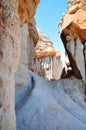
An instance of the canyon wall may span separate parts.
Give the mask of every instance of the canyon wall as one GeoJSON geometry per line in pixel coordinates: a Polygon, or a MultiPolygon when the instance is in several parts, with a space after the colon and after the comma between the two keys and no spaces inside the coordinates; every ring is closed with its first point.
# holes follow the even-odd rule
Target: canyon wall
{"type": "MultiPolygon", "coordinates": [[[[65,16],[63,16],[63,17],[60,28],[60,32],[66,51],[66,56],[67,72],[71,71],[71,74],[75,76],[71,76],[71,78],[63,79],[56,81],[52,81],[48,82],[42,78],[40,77],[35,73],[31,72],[29,73],[33,80],[31,93],[29,93],[28,88],[25,92],[21,97],[22,99],[18,105],[16,110],[17,124],[17,130],[33,130],[31,129],[40,130],[44,130],[49,129],[54,130],[61,129],[66,130],[68,129],[73,130],[71,129],[77,130],[77,129],[81,130],[85,130],[86,126],[86,104],[84,101],[85,97],[84,92],[85,89],[82,80],[82,78],[85,83],[85,62],[86,56],[85,58],[86,52],[86,45],[79,35],[80,33],[83,29],[78,33],[79,29],[76,34],[75,29],[76,31],[75,27],[80,27],[78,26],[74,26],[75,31],[74,29],[73,31],[73,25],[71,28],[67,27],[65,29],[61,28],[64,27],[63,25],[68,19],[64,20],[65,16]],[[83,48],[84,45],[84,50],[83,48]]],[[[52,61],[52,56],[53,58],[53,63],[56,58],[55,64],[55,66],[58,58],[60,61],[60,56],[59,51],[57,54],[53,48],[52,43],[45,35],[43,39],[39,37],[39,41],[36,47],[35,46],[35,51],[36,51],[32,69],[34,70],[41,75],[45,76],[44,73],[47,73],[46,74],[46,78],[52,78],[50,77],[52,76],[49,77],[49,73],[51,74],[51,72],[47,70],[51,66],[50,61],[52,61]],[[42,69],[43,73],[39,73],[41,72],[42,69]],[[45,69],[47,71],[45,72],[44,71],[45,69]],[[46,45],[45,43],[46,40],[46,45]]],[[[79,0],[78,3],[73,0],[70,0],[68,4],[68,9],[75,5],[79,3],[79,0]]],[[[53,67],[56,71],[57,71],[57,68],[53,67]]],[[[69,17],[69,22],[71,20],[69,17]]],[[[74,14],[73,12],[72,17],[74,14]]],[[[74,18],[73,21],[71,22],[74,22],[74,18]]],[[[41,35],[43,36],[42,32],[41,35]]],[[[77,16],[76,19],[78,18],[77,16]]],[[[31,40],[31,35],[30,38],[31,40]]],[[[29,66],[30,68],[30,63],[29,66]]]]}
{"type": "Polygon", "coordinates": [[[10,0],[12,1],[7,0],[3,0],[1,1],[0,2],[0,22],[1,20],[0,27],[0,130],[15,130],[16,128],[15,111],[15,107],[14,98],[15,88],[14,75],[18,66],[20,53],[20,26],[19,17],[17,11],[17,1],[15,0],[10,0]]]}
{"type": "Polygon", "coordinates": [[[20,24],[22,27],[25,23],[29,23],[32,18],[34,17],[36,10],[38,4],[40,0],[18,0],[19,2],[18,7],[18,11],[20,19],[20,24]]]}
{"type": "Polygon", "coordinates": [[[38,41],[36,46],[35,47],[35,56],[32,62],[32,67],[31,69],[42,77],[48,80],[55,79],[59,79],[62,71],[62,67],[61,56],[59,51],[55,51],[54,46],[53,48],[53,44],[49,38],[41,32],[39,31],[38,30],[39,34],[39,41],[38,41]]]}
{"type": "MultiPolygon", "coordinates": [[[[15,91],[15,87],[14,76],[18,66],[20,57],[20,49],[22,45],[19,43],[21,42],[20,35],[24,28],[26,29],[28,27],[23,26],[25,23],[28,24],[34,16],[36,8],[38,4],[39,0],[34,0],[36,1],[30,0],[26,0],[28,1],[23,0],[19,0],[19,4],[17,0],[3,0],[1,1],[0,2],[0,130],[15,130],[16,128],[15,109],[15,103],[14,99],[15,91]],[[22,27],[21,32],[20,30],[20,24],[22,27]],[[20,17],[20,21],[19,19],[20,17]]],[[[21,69],[22,71],[23,61],[22,61],[21,69]]],[[[25,58],[24,60],[24,61],[26,65],[25,58]]],[[[22,75],[24,75],[23,73],[22,75]]],[[[26,39],[26,36],[25,37],[26,39]]],[[[28,40],[29,42],[29,39],[28,40]]]]}
{"type": "Polygon", "coordinates": [[[82,79],[84,82],[85,84],[86,78],[86,1],[84,0],[69,0],[68,3],[68,7],[67,11],[63,16],[61,21],[59,25],[60,27],[60,35],[67,53],[69,59],[69,63],[68,67],[71,67],[73,75],[77,77],[78,79],[82,79]]]}
{"type": "MultiPolygon", "coordinates": [[[[59,93],[60,92],[57,85],[58,92],[54,98],[54,99],[50,98],[49,88],[46,90],[46,82],[40,78],[37,77],[37,75],[33,74],[32,75],[37,83],[32,95],[32,100],[29,100],[28,91],[28,85],[31,81],[28,68],[32,69],[34,72],[36,66],[36,72],[43,69],[43,76],[50,80],[51,79],[59,78],[60,74],[61,66],[60,53],[55,51],[49,39],[47,39],[44,35],[44,39],[40,39],[37,46],[35,48],[36,53],[35,54],[35,61],[33,64],[35,67],[31,68],[31,61],[34,56],[34,47],[37,42],[39,37],[36,28],[34,19],[33,19],[39,0],[19,0],[18,4],[16,0],[1,0],[0,3],[0,130],[16,130],[15,106],[14,96],[15,94],[15,83],[16,80],[16,97],[20,106],[24,103],[19,100],[25,101],[26,105],[25,108],[21,109],[21,112],[17,111],[17,115],[20,120],[18,120],[19,130],[22,129],[20,125],[24,125],[25,129],[34,128],[47,128],[45,127],[45,122],[43,127],[39,124],[40,117],[41,113],[44,122],[47,116],[47,120],[52,125],[50,121],[54,117],[56,124],[57,129],[57,122],[60,117],[58,119],[58,112],[63,113],[65,113],[65,109],[61,112],[59,110],[63,110],[62,107],[56,107],[56,104],[54,109],[53,104],[54,103],[62,103],[64,108],[65,99],[61,102],[61,100],[55,101],[54,100],[59,93]],[[48,118],[47,109],[45,113],[46,106],[51,112],[52,117],[48,118]],[[26,95],[22,99],[22,93],[25,87],[27,88],[26,95]],[[49,94],[49,106],[47,106],[46,99],[49,94]],[[57,113],[57,118],[52,114],[52,110],[57,113]],[[26,117],[28,115],[27,111],[32,114],[30,120],[28,121],[30,116],[26,117]],[[27,108],[27,100],[31,104],[27,108]],[[22,113],[24,115],[24,119],[22,115],[22,122],[20,123],[22,113]],[[37,117],[33,116],[33,112],[37,114],[37,117]],[[33,123],[35,124],[35,121],[37,125],[38,126],[34,127],[33,123]],[[41,84],[45,85],[41,89],[41,84]],[[45,46],[45,38],[47,43],[45,46]],[[15,80],[14,82],[14,74],[15,76],[15,80]],[[44,118],[44,112],[46,116],[44,118]],[[44,106],[43,110],[41,108],[44,106]],[[24,113],[26,109],[26,114],[24,113]],[[28,125],[30,123],[31,127],[28,125]],[[35,104],[35,107],[32,106],[35,104]],[[38,44],[41,42],[42,44],[38,44]],[[44,52],[41,51],[44,50],[44,52]],[[39,110],[40,107],[40,112],[39,110]],[[38,78],[38,82],[37,79],[38,78]]],[[[86,4],[85,0],[70,0],[68,3],[68,10],[65,15],[64,15],[60,24],[60,31],[61,37],[65,47],[69,60],[67,67],[70,67],[72,69],[73,75],[80,79],[82,79],[85,83],[86,73],[86,4]]],[[[79,109],[80,119],[85,116],[85,111],[82,116],[82,109],[79,109]]],[[[75,101],[72,113],[77,117],[77,113],[75,112],[75,101]]],[[[66,116],[62,114],[62,118],[64,121],[66,116]]],[[[60,87],[62,91],[61,86],[64,87],[65,80],[60,87]]],[[[65,122],[66,125],[71,123],[71,115],[70,122],[65,122]]],[[[81,127],[86,129],[86,125],[83,126],[83,122],[81,127]]],[[[67,109],[71,112],[71,107],[69,110],[70,104],[67,109]]],[[[53,95],[55,95],[56,90],[54,90],[53,95]]],[[[62,95],[56,99],[61,99],[62,95]]],[[[61,125],[63,128],[62,124],[63,120],[59,120],[61,121],[61,125]]],[[[71,81],[68,79],[68,83],[71,81]]],[[[70,115],[67,112],[66,115],[70,115]]],[[[75,127],[75,121],[73,125],[75,127]]],[[[65,96],[67,99],[67,94],[65,96]]],[[[69,120],[68,116],[67,121],[69,120]]],[[[72,120],[74,121],[75,117],[72,120]]],[[[70,97],[69,99],[68,101],[70,101],[70,97]]],[[[86,120],[86,116],[84,119],[86,120]]],[[[80,122],[76,123],[80,124],[80,122]]],[[[65,129],[67,126],[65,125],[65,129]]],[[[75,97],[76,99],[76,92],[75,97]]],[[[76,110],[77,111],[78,106],[76,110]]],[[[76,84],[77,86],[77,81],[76,84]]],[[[51,96],[52,98],[52,93],[51,96]]],[[[64,95],[63,98],[64,99],[64,95]]]]}
{"type": "Polygon", "coordinates": [[[35,53],[34,50],[34,45],[36,45],[38,39],[38,35],[36,27],[36,24],[34,19],[31,19],[29,23],[28,24],[24,24],[22,28],[21,26],[21,48],[20,61],[18,69],[15,76],[16,90],[15,96],[16,102],[17,105],[19,101],[18,100],[23,91],[24,91],[25,87],[27,88],[27,86],[30,87],[31,83],[31,78],[29,74],[29,69],[31,69],[31,64],[33,63],[31,63],[35,53]]]}

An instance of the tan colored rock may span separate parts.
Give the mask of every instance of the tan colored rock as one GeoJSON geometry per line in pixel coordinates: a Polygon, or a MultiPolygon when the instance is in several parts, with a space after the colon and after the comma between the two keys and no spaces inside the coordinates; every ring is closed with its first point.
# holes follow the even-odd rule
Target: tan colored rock
{"type": "Polygon", "coordinates": [[[16,130],[16,126],[15,111],[15,104],[14,100],[15,88],[14,75],[18,66],[20,54],[20,28],[19,19],[17,11],[17,1],[15,0],[10,0],[12,1],[7,0],[3,0],[1,1],[0,2],[0,22],[1,20],[0,27],[0,130],[16,130]]]}
{"type": "Polygon", "coordinates": [[[33,39],[34,47],[36,45],[39,38],[38,33],[36,26],[36,23],[34,18],[30,20],[28,24],[28,28],[29,34],[30,39],[33,39]]]}
{"type": "MultiPolygon", "coordinates": [[[[14,76],[17,69],[19,63],[20,53],[20,25],[22,26],[26,23],[28,24],[33,17],[35,13],[36,8],[39,1],[40,0],[34,0],[36,1],[30,0],[19,0],[19,2],[18,4],[16,0],[1,0],[0,3],[0,130],[15,130],[16,128],[15,109],[14,97],[15,93],[15,87],[14,76]],[[19,19],[20,16],[20,21],[19,19]],[[18,14],[19,12],[19,16],[18,14]]],[[[23,72],[27,73],[28,73],[28,68],[26,72],[26,64],[24,69],[23,62],[23,64],[19,66],[21,66],[21,69],[17,71],[22,74],[19,76],[23,75],[23,72]]],[[[26,63],[27,59],[27,57],[23,50],[23,53],[22,58],[26,58],[22,61],[26,63]],[[23,57],[24,55],[25,57],[23,57]]],[[[19,78],[19,82],[21,81],[19,78]]],[[[24,84],[25,82],[24,80],[24,82],[22,81],[24,84]]]]}
{"type": "Polygon", "coordinates": [[[54,46],[53,48],[53,44],[50,39],[41,32],[39,30],[39,40],[36,47],[35,48],[35,56],[36,58],[40,58],[50,56],[54,56],[58,58],[59,60],[61,57],[61,55],[59,51],[55,51],[54,46]]]}
{"type": "Polygon", "coordinates": [[[66,39],[67,42],[72,40],[72,38],[69,34],[68,36],[67,34],[66,39]]]}
{"type": "Polygon", "coordinates": [[[82,78],[85,83],[85,75],[86,71],[85,66],[85,57],[84,52],[85,54],[84,44],[86,40],[86,1],[84,0],[69,0],[68,3],[68,7],[67,11],[64,15],[60,23],[60,32],[61,38],[64,44],[66,51],[67,52],[70,64],[71,67],[73,71],[73,74],[78,78],[82,78]]]}
{"type": "MultiPolygon", "coordinates": [[[[86,10],[84,10],[84,2],[83,4],[82,0],[76,0],[74,3],[74,5],[71,5],[68,9],[63,19],[62,20],[62,24],[60,32],[65,34],[64,35],[68,34],[66,35],[68,35],[72,34],[73,36],[78,38],[78,37],[82,40],[80,41],[85,41],[86,39],[86,10]]],[[[68,1],[70,2],[72,0],[68,1]]]]}
{"type": "Polygon", "coordinates": [[[32,70],[44,78],[48,80],[55,79],[59,79],[61,74],[62,69],[61,56],[60,52],[59,51],[55,51],[54,46],[53,48],[53,44],[50,39],[41,32],[39,30],[39,40],[36,46],[35,47],[35,55],[34,59],[32,63],[32,70]]]}
{"type": "Polygon", "coordinates": [[[30,0],[19,0],[18,9],[19,14],[20,18],[21,23],[20,21],[22,27],[24,24],[24,23],[28,23],[34,16],[36,8],[39,2],[39,0],[34,0],[36,1],[30,0]]]}

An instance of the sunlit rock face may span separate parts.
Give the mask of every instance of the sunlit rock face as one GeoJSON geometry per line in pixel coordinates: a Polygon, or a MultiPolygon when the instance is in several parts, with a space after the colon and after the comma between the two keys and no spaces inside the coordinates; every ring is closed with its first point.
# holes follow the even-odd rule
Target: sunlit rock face
{"type": "Polygon", "coordinates": [[[37,6],[39,2],[39,0],[19,0],[18,9],[19,14],[20,18],[20,23],[22,27],[24,24],[25,23],[27,23],[34,17],[37,6]]]}
{"type": "Polygon", "coordinates": [[[32,62],[32,70],[37,73],[44,78],[48,80],[53,79],[59,79],[61,74],[62,69],[62,65],[61,61],[60,57],[61,58],[60,52],[59,51],[55,51],[54,46],[53,48],[53,44],[48,37],[43,34],[43,33],[39,31],[39,40],[36,46],[35,47],[35,56],[33,61],[32,62]]]}
{"type": "Polygon", "coordinates": [[[14,75],[17,69],[19,61],[20,51],[20,28],[19,17],[17,11],[17,1],[15,0],[0,0],[0,130],[16,130],[16,126],[15,109],[15,105],[14,98],[15,88],[14,75]]]}
{"type": "MultiPolygon", "coordinates": [[[[22,43],[21,40],[21,34],[25,28],[26,31],[26,27],[23,27],[23,26],[26,22],[29,27],[28,23],[32,21],[31,20],[33,17],[35,13],[36,7],[39,1],[40,0],[34,0],[36,1],[30,0],[0,0],[0,130],[16,130],[16,126],[15,109],[15,103],[14,99],[15,93],[15,84],[14,77],[15,73],[17,70],[19,62],[20,56],[20,46],[22,47],[21,50],[21,59],[19,67],[17,74],[17,79],[16,84],[17,82],[20,86],[20,82],[22,82],[22,86],[27,84],[27,80],[26,76],[29,79],[27,66],[27,57],[25,53],[26,48],[25,47],[27,46],[25,42],[26,42],[27,32],[26,35],[24,33],[22,36],[24,35],[25,37],[25,41],[23,41],[23,36],[22,38],[22,43]],[[20,29],[20,24],[22,27],[22,29],[20,29]],[[25,81],[22,79],[26,77],[25,81]],[[24,43],[26,45],[23,47],[24,43]],[[22,77],[23,75],[23,78],[22,77]]],[[[33,38],[31,38],[28,35],[28,39],[30,38],[30,41],[33,40],[34,42],[33,38]]],[[[29,40],[28,41],[30,44],[29,40]]]]}
{"type": "Polygon", "coordinates": [[[66,51],[67,52],[70,64],[71,67],[73,71],[73,74],[78,78],[83,79],[84,83],[85,82],[86,74],[86,69],[85,71],[86,65],[85,61],[86,57],[85,43],[86,39],[86,1],[84,0],[69,0],[68,3],[68,7],[67,11],[63,16],[61,21],[59,25],[60,25],[60,32],[61,38],[64,44],[66,51]]]}

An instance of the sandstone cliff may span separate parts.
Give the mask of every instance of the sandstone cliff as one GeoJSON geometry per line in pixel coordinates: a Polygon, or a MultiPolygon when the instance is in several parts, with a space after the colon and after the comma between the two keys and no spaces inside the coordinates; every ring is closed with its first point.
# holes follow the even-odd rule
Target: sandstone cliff
{"type": "Polygon", "coordinates": [[[69,62],[71,69],[72,67],[73,76],[74,74],[77,78],[82,79],[83,79],[84,83],[85,82],[86,78],[86,1],[84,0],[69,0],[68,4],[68,8],[66,13],[64,14],[60,23],[60,32],[61,38],[64,44],[69,60],[70,64],[69,62]]]}
{"type": "Polygon", "coordinates": [[[39,34],[39,41],[38,41],[36,46],[35,47],[35,55],[34,59],[32,63],[32,70],[37,73],[44,78],[48,80],[55,79],[59,79],[62,71],[62,69],[61,56],[59,51],[55,51],[54,46],[53,48],[53,44],[49,38],[41,32],[39,31],[38,30],[39,34]]]}
{"type": "Polygon", "coordinates": [[[19,0],[18,9],[18,11],[20,19],[20,25],[22,26],[26,23],[27,23],[34,17],[37,6],[39,2],[39,0],[19,0]]]}
{"type": "MultiPolygon", "coordinates": [[[[15,110],[15,101],[14,103],[15,87],[14,76],[18,66],[20,57],[20,46],[24,46],[19,43],[21,43],[20,34],[21,36],[20,26],[21,24],[22,28],[22,32],[23,32],[23,28],[26,30],[26,27],[23,27],[23,26],[26,23],[28,25],[35,13],[36,8],[39,1],[40,0],[34,0],[36,1],[30,0],[19,0],[17,4],[17,1],[15,0],[1,0],[0,3],[0,130],[14,130],[16,129],[15,110]]],[[[23,72],[27,73],[25,68],[25,72],[24,70],[24,63],[26,64],[27,60],[27,56],[26,55],[23,63],[23,60],[21,60],[20,66],[22,71],[18,70],[23,76],[25,76],[23,72]]],[[[26,42],[26,37],[28,36],[24,34],[25,36],[25,41],[22,41],[22,42],[26,42]]],[[[25,43],[25,47],[27,46],[26,43],[25,43]]],[[[28,39],[31,40],[31,39],[32,38],[28,39]]],[[[27,54],[22,55],[23,56],[27,54]]],[[[22,53],[24,53],[23,51],[22,53]]]]}

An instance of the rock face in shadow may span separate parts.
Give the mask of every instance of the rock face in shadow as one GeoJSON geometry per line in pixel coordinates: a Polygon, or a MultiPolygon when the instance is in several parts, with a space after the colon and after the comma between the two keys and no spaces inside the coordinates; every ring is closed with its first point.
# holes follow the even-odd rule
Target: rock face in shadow
{"type": "Polygon", "coordinates": [[[30,90],[31,86],[31,77],[29,75],[29,69],[31,69],[32,63],[33,58],[35,54],[34,47],[35,46],[37,42],[39,37],[38,38],[38,33],[36,28],[36,24],[34,19],[35,18],[31,19],[29,23],[25,24],[22,26],[21,27],[21,48],[20,61],[17,72],[16,71],[15,80],[16,90],[15,95],[16,103],[20,102],[17,99],[17,98],[20,99],[19,97],[22,95],[23,91],[25,91],[27,88],[28,86],[30,90]]]}
{"type": "Polygon", "coordinates": [[[85,52],[86,52],[85,48],[86,34],[86,2],[83,0],[79,0],[73,1],[75,0],[69,0],[68,4],[68,8],[66,13],[64,14],[60,23],[60,32],[61,38],[63,42],[69,59],[70,65],[70,66],[72,69],[74,75],[79,79],[83,79],[84,83],[86,79],[86,59],[85,61],[86,57],[85,52]]]}
{"type": "Polygon", "coordinates": [[[35,47],[35,56],[32,62],[32,67],[31,69],[42,77],[48,80],[55,79],[59,79],[62,71],[62,67],[61,56],[59,51],[55,51],[54,46],[53,48],[53,44],[49,38],[50,37],[48,37],[43,33],[39,31],[38,30],[39,34],[39,39],[36,46],[35,47]]]}

